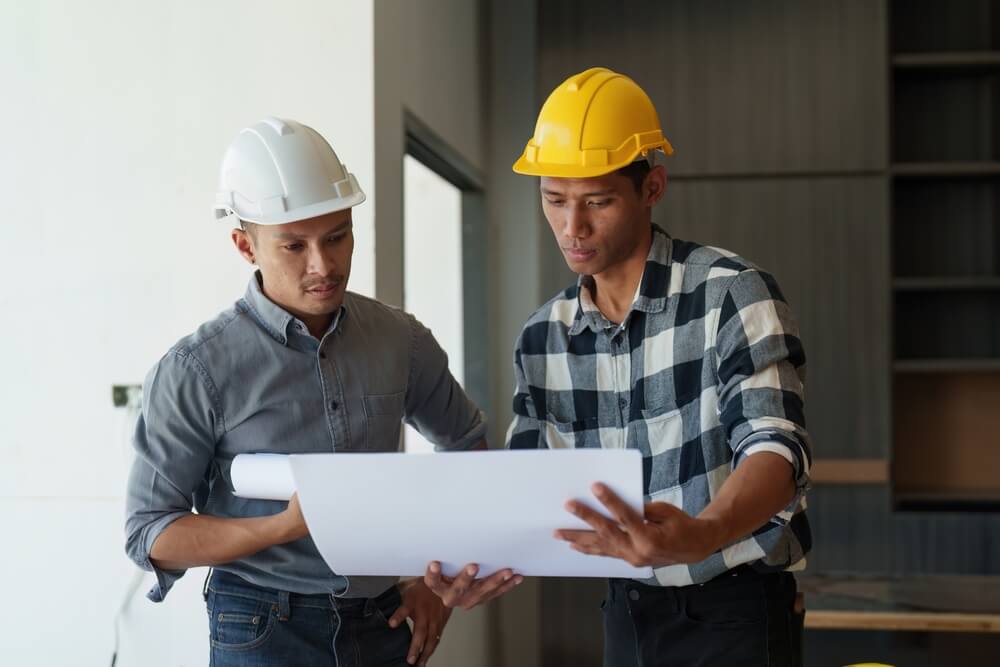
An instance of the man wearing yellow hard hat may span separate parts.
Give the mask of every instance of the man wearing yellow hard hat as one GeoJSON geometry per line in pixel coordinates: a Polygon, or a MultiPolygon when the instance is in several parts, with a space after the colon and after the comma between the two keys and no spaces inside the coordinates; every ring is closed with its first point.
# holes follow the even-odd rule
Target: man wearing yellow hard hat
{"type": "Polygon", "coordinates": [[[507,436],[510,449],[575,447],[634,448],[642,451],[646,506],[642,517],[597,483],[593,493],[616,520],[606,519],[582,502],[569,502],[568,509],[593,527],[593,531],[561,530],[556,535],[583,553],[620,558],[638,566],[654,566],[654,577],[648,580],[611,580],[604,607],[605,665],[727,665],[792,665],[800,662],[801,619],[793,612],[796,586],[791,570],[802,569],[812,540],[804,511],[812,448],[803,417],[804,352],[793,315],[773,277],[733,252],[676,239],[652,222],[652,208],[665,195],[666,169],[652,158],[673,153],[648,95],[627,76],[597,67],[570,77],[554,90],[540,111],[534,135],[513,168],[516,173],[539,176],[543,211],[566,261],[580,279],[533,313],[516,341],[514,419],[507,436]]]}

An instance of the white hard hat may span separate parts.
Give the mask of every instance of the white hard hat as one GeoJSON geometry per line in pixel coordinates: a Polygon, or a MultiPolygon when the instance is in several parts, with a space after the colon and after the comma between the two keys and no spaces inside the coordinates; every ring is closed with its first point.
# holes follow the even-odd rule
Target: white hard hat
{"type": "Polygon", "coordinates": [[[216,218],[238,226],[240,220],[265,225],[275,225],[298,221],[353,207],[366,199],[354,175],[348,172],[326,140],[312,128],[295,121],[268,117],[242,130],[229,146],[223,157],[214,209],[216,218]]]}

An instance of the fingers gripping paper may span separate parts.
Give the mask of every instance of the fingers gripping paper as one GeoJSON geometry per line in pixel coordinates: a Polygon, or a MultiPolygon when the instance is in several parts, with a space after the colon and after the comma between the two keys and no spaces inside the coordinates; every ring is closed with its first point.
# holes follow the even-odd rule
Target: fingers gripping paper
{"type": "Polygon", "coordinates": [[[621,560],[580,554],[552,536],[555,528],[590,528],[565,510],[565,501],[575,498],[608,515],[589,490],[593,482],[602,481],[638,512],[643,511],[641,456],[637,450],[593,450],[473,451],[430,455],[370,454],[238,455],[232,465],[232,476],[236,495],[253,498],[288,499],[296,489],[307,525],[322,556],[333,571],[343,575],[421,576],[432,559],[441,561],[445,575],[454,576],[465,563],[478,563],[482,577],[506,567],[526,576],[577,576],[646,578],[652,576],[651,568],[636,568],[621,560]]]}

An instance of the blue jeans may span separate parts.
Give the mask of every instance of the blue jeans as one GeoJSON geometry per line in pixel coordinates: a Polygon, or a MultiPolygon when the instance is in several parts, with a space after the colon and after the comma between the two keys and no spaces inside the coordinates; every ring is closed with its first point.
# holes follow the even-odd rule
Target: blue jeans
{"type": "Polygon", "coordinates": [[[366,666],[404,667],[411,638],[410,628],[404,623],[394,630],[386,622],[402,603],[397,587],[393,586],[376,598],[339,598],[324,594],[305,595],[255,586],[232,574],[216,570],[211,574],[205,590],[210,629],[211,667],[241,667],[304,666],[357,667],[366,666]]]}

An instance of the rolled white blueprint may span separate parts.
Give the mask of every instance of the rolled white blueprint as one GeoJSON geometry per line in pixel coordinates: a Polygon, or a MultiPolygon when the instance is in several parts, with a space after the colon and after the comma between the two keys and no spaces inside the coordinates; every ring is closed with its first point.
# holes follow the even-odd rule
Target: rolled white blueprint
{"type": "Polygon", "coordinates": [[[479,563],[481,577],[507,567],[527,576],[561,576],[651,578],[652,568],[636,568],[621,560],[578,553],[552,535],[555,528],[590,528],[564,508],[565,502],[575,497],[608,517],[608,512],[591,494],[591,483],[601,480],[638,512],[643,512],[641,453],[637,450],[563,449],[441,453],[425,455],[394,453],[331,453],[282,456],[254,454],[235,457],[232,477],[238,495],[256,498],[287,499],[297,488],[303,514],[317,548],[332,571],[342,575],[421,576],[430,560],[441,561],[443,573],[453,577],[465,563],[479,563]]]}
{"type": "Polygon", "coordinates": [[[289,500],[296,489],[289,458],[286,454],[240,454],[234,458],[231,468],[231,475],[235,495],[245,498],[275,500],[289,500]]]}

